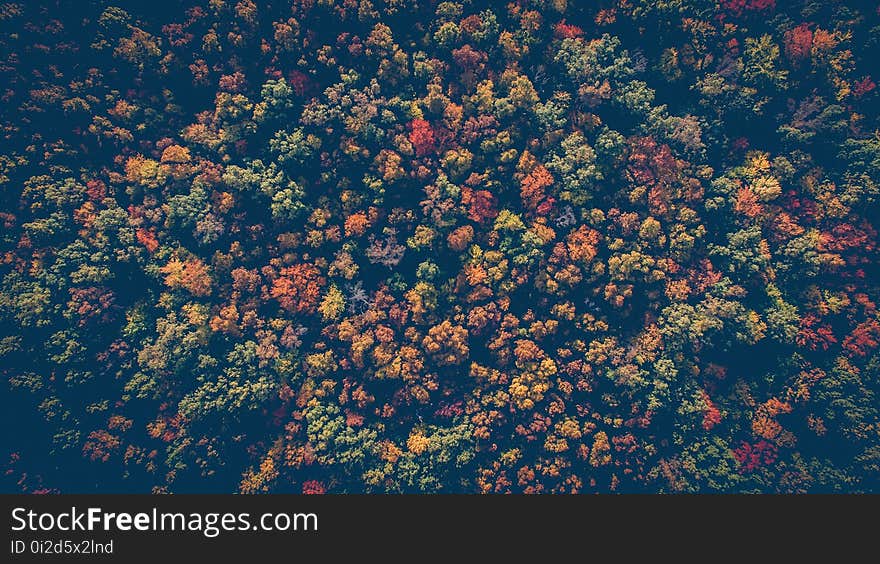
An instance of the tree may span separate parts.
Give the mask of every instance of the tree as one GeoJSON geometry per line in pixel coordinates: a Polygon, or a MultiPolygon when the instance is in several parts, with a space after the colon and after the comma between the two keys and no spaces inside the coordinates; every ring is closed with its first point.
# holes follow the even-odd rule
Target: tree
{"type": "Polygon", "coordinates": [[[326,282],[320,272],[314,265],[303,263],[281,269],[278,276],[273,280],[270,295],[278,301],[280,306],[289,311],[299,313],[314,313],[321,295],[322,288],[326,282]]]}

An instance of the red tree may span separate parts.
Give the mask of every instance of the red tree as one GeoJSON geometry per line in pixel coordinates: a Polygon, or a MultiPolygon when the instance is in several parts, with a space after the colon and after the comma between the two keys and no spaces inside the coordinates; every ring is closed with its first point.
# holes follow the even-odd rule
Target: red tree
{"type": "Polygon", "coordinates": [[[416,119],[409,123],[410,130],[409,139],[415,149],[417,156],[423,156],[436,152],[434,131],[430,123],[422,119],[416,119]]]}
{"type": "Polygon", "coordinates": [[[271,292],[272,297],[277,299],[280,305],[286,310],[299,313],[313,313],[321,294],[321,289],[325,282],[319,271],[313,264],[300,264],[290,267],[282,268],[279,277],[274,280],[271,292]]]}
{"type": "Polygon", "coordinates": [[[804,23],[784,33],[784,43],[785,51],[790,60],[796,64],[810,57],[813,38],[813,33],[809,28],[808,24],[804,23]]]}

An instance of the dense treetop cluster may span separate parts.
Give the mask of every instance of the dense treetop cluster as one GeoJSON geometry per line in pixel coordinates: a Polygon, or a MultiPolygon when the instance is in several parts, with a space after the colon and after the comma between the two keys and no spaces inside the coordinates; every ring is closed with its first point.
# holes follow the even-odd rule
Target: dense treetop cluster
{"type": "Polygon", "coordinates": [[[880,275],[877,244],[880,186],[880,16],[876,2],[825,0],[517,0],[513,1],[343,0],[143,2],[59,1],[0,3],[0,367],[5,433],[1,451],[4,491],[269,492],[880,492],[880,275]]]}

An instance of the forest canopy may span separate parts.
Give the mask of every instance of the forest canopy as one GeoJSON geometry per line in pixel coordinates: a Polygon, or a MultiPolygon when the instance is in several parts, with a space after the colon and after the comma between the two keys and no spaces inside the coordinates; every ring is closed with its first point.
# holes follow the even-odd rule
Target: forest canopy
{"type": "Polygon", "coordinates": [[[6,492],[477,493],[734,492],[880,492],[880,270],[877,265],[880,176],[880,4],[853,0],[616,0],[414,1],[344,0],[141,2],[0,2],[0,366],[5,434],[0,459],[6,492]]]}

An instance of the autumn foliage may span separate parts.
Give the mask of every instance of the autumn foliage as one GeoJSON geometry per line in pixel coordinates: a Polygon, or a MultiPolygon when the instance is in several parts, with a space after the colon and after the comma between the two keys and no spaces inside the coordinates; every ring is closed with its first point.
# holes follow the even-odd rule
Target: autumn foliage
{"type": "Polygon", "coordinates": [[[880,94],[877,89],[880,12],[868,3],[758,0],[436,2],[367,0],[274,2],[202,0],[162,4],[84,0],[76,3],[10,1],[0,4],[0,370],[8,432],[0,453],[4,491],[343,493],[871,492],[880,485],[880,270],[877,259],[880,204],[880,94]]]}

